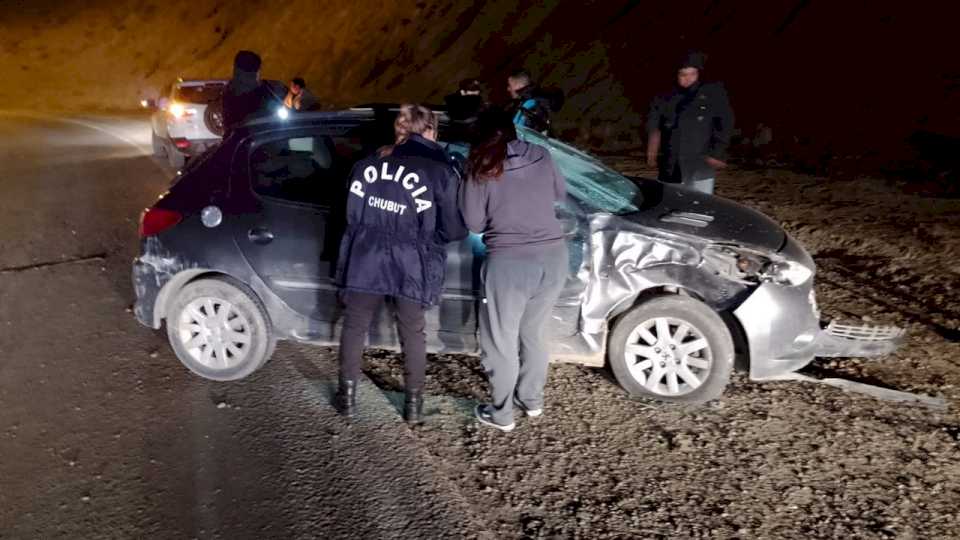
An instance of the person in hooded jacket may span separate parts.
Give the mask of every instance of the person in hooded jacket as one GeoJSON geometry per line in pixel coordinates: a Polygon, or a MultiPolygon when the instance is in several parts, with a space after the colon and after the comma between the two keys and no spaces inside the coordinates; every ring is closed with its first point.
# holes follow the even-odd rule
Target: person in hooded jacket
{"type": "Polygon", "coordinates": [[[550,117],[553,106],[547,95],[534,83],[530,74],[522,70],[511,74],[507,80],[507,89],[512,99],[507,111],[512,114],[515,125],[529,128],[542,133],[548,133],[551,123],[550,117]]]}
{"type": "Polygon", "coordinates": [[[701,52],[691,52],[685,56],[677,72],[677,84],[672,92],[658,96],[652,101],[647,122],[648,141],[647,160],[649,165],[659,167],[659,181],[680,184],[700,192],[713,193],[715,184],[716,171],[726,167],[727,153],[733,129],[734,117],[724,85],[718,82],[702,82],[701,77],[706,57],[701,52]]]}
{"type": "Polygon", "coordinates": [[[411,423],[420,422],[422,412],[426,359],[425,309],[438,303],[444,278],[447,243],[464,239],[468,234],[457,207],[458,174],[437,141],[438,116],[422,105],[402,105],[394,124],[396,143],[357,163],[351,173],[346,204],[346,230],[342,240],[336,275],[345,311],[341,335],[339,387],[334,404],[343,415],[352,416],[356,411],[356,385],[360,375],[363,349],[369,328],[375,313],[386,298],[393,302],[405,360],[405,388],[404,419],[411,423]]]}
{"type": "Polygon", "coordinates": [[[223,120],[224,136],[243,123],[254,118],[271,114],[280,103],[267,84],[262,81],[260,75],[261,57],[252,51],[242,50],[235,55],[233,76],[224,90],[221,103],[223,120]]]}
{"type": "Polygon", "coordinates": [[[475,416],[483,424],[504,431],[514,430],[514,404],[531,417],[541,416],[543,410],[549,351],[544,334],[546,323],[557,301],[569,272],[568,252],[560,222],[556,215],[554,204],[564,200],[566,191],[564,180],[544,147],[518,140],[514,123],[509,113],[494,109],[482,113],[476,124],[475,138],[469,156],[469,179],[462,184],[459,203],[464,220],[471,231],[482,234],[487,253],[481,272],[483,300],[480,313],[480,340],[483,353],[483,365],[491,387],[492,402],[475,407],[475,416]]]}

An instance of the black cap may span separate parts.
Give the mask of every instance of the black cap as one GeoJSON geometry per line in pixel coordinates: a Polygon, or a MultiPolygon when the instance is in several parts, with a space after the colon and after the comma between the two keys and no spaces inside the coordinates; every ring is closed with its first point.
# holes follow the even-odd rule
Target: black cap
{"type": "Polygon", "coordinates": [[[259,71],[261,64],[261,57],[257,54],[248,50],[240,50],[236,55],[234,61],[234,66],[235,70],[253,73],[259,71]]]}
{"type": "Polygon", "coordinates": [[[703,70],[707,56],[702,52],[698,51],[688,51],[682,59],[677,69],[691,68],[690,67],[700,70],[703,70]]]}
{"type": "Polygon", "coordinates": [[[476,78],[468,78],[460,81],[459,88],[462,91],[474,91],[478,92],[482,90],[482,84],[480,80],[476,78]]]}

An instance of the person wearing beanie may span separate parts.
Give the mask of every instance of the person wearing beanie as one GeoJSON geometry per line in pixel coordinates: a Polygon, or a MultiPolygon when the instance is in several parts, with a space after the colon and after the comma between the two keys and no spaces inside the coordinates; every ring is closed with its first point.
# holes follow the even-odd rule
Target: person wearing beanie
{"type": "Polygon", "coordinates": [[[480,80],[475,78],[469,78],[461,81],[457,92],[447,95],[444,99],[447,109],[447,113],[451,120],[464,123],[471,123],[475,121],[479,113],[486,105],[482,93],[482,84],[480,80]]]}
{"type": "Polygon", "coordinates": [[[727,151],[733,129],[734,117],[724,85],[718,82],[703,82],[702,78],[706,59],[705,55],[697,50],[686,54],[678,65],[675,88],[669,92],[658,96],[652,101],[647,121],[648,144],[647,151],[647,163],[658,168],[658,179],[664,182],[681,184],[688,188],[707,193],[713,193],[717,170],[726,167],[727,151]]]}
{"type": "Polygon", "coordinates": [[[222,99],[222,105],[224,132],[224,137],[238,126],[251,119],[273,113],[270,106],[275,104],[278,100],[260,78],[261,59],[259,55],[251,51],[241,50],[235,55],[233,76],[224,91],[222,99]]]}

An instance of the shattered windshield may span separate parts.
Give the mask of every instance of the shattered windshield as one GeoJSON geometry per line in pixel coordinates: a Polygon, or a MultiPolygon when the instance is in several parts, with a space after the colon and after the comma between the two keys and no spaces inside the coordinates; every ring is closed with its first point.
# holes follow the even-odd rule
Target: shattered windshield
{"type": "Polygon", "coordinates": [[[605,165],[596,158],[571,146],[528,129],[517,128],[518,136],[523,140],[548,148],[554,161],[566,180],[568,193],[585,207],[588,211],[605,212],[616,214],[626,214],[638,211],[639,188],[636,184],[619,173],[605,165]]]}
{"type": "MultiPolygon", "coordinates": [[[[520,139],[546,147],[550,152],[555,163],[565,178],[567,185],[567,193],[579,202],[587,212],[603,212],[621,215],[637,212],[641,197],[639,188],[635,183],[602,163],[596,158],[571,146],[528,129],[518,127],[517,132],[520,139]]],[[[461,142],[447,142],[441,139],[440,142],[453,160],[463,167],[469,152],[469,146],[461,142]]]]}

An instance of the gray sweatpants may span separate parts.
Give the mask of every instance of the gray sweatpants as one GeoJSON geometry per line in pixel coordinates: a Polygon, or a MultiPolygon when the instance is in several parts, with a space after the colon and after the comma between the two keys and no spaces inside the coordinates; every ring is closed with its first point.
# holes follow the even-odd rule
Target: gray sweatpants
{"type": "Polygon", "coordinates": [[[568,252],[565,244],[559,244],[540,253],[519,255],[491,253],[485,261],[481,273],[485,298],[480,311],[480,343],[483,350],[483,365],[491,386],[493,421],[505,425],[512,423],[514,401],[525,409],[537,409],[543,407],[543,391],[546,381],[549,351],[544,334],[546,325],[568,275],[568,252]]]}

